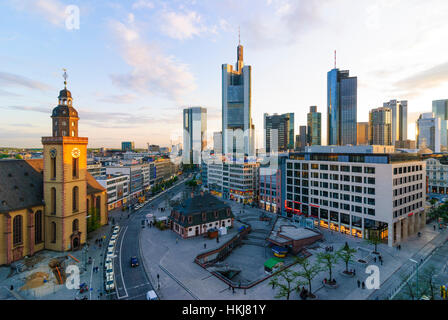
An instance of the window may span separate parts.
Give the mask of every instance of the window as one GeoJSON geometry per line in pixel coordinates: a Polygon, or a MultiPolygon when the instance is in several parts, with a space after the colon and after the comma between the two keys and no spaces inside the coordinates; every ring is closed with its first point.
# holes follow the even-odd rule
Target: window
{"type": "Polygon", "coordinates": [[[72,158],[72,171],[73,169],[72,174],[73,178],[78,178],[78,158],[72,158]]]}
{"type": "Polygon", "coordinates": [[[365,173],[370,174],[375,174],[375,168],[373,167],[365,167],[364,170],[365,173]]]}
{"type": "Polygon", "coordinates": [[[51,179],[56,179],[56,158],[51,158],[51,179]]]}
{"type": "Polygon", "coordinates": [[[22,244],[22,233],[23,219],[21,215],[17,215],[13,220],[13,245],[17,245],[22,244]]]}
{"type": "Polygon", "coordinates": [[[72,206],[73,212],[78,212],[79,208],[78,204],[79,202],[79,188],[76,186],[75,186],[72,191],[72,206]]]}
{"type": "Polygon", "coordinates": [[[42,213],[40,210],[35,213],[35,218],[34,216],[35,222],[35,244],[38,244],[42,242],[42,213]]]}
{"type": "Polygon", "coordinates": [[[72,231],[73,233],[79,230],[79,221],[80,220],[76,219],[72,222],[72,231]]]}
{"type": "Polygon", "coordinates": [[[51,241],[52,243],[56,243],[56,224],[55,222],[51,222],[51,241]]]}
{"type": "Polygon", "coordinates": [[[352,168],[352,172],[361,173],[362,173],[362,167],[357,166],[353,166],[352,168]]]}
{"type": "Polygon", "coordinates": [[[53,187],[51,190],[51,213],[52,215],[56,215],[56,188],[53,187]]]}
{"type": "Polygon", "coordinates": [[[101,217],[101,196],[99,196],[96,198],[96,202],[97,216],[100,217],[101,217]]]}

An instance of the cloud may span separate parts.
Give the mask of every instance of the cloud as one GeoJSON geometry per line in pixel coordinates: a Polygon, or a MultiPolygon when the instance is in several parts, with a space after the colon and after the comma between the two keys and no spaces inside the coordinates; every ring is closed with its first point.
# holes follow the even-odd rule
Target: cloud
{"type": "Polygon", "coordinates": [[[444,83],[448,82],[448,62],[440,64],[430,68],[416,73],[408,77],[398,81],[394,85],[396,89],[401,90],[407,92],[409,96],[414,96],[419,94],[422,90],[434,88],[439,86],[444,83]]]}
{"type": "Polygon", "coordinates": [[[161,17],[162,20],[161,25],[161,31],[166,35],[174,39],[183,40],[193,38],[194,36],[198,36],[202,33],[208,30],[201,22],[201,16],[197,13],[193,11],[188,11],[183,13],[171,11],[169,12],[164,12],[161,17]]]}
{"type": "Polygon", "coordinates": [[[132,6],[132,9],[136,10],[137,9],[150,9],[154,8],[154,3],[150,1],[144,0],[140,0],[135,2],[134,2],[132,6]]]}
{"type": "Polygon", "coordinates": [[[51,108],[36,107],[28,106],[7,106],[5,107],[0,107],[2,109],[12,110],[21,111],[29,111],[42,113],[51,114],[51,108]]]}
{"type": "Polygon", "coordinates": [[[51,89],[52,89],[52,87],[38,81],[32,80],[22,76],[6,72],[0,72],[0,86],[7,87],[23,87],[31,89],[39,90],[44,91],[51,89]]]}
{"type": "Polygon", "coordinates": [[[143,93],[161,95],[163,95],[171,99],[178,100],[184,95],[192,91],[196,88],[194,76],[190,72],[187,65],[179,62],[172,56],[167,55],[161,51],[159,47],[142,39],[138,31],[134,25],[126,25],[117,21],[112,21],[111,26],[116,38],[120,43],[120,54],[124,60],[132,69],[128,74],[113,74],[110,76],[112,81],[116,86],[133,90],[143,93]]]}
{"type": "Polygon", "coordinates": [[[65,14],[66,7],[63,3],[58,0],[11,0],[12,5],[17,9],[39,14],[41,16],[47,21],[52,24],[61,27],[65,26],[66,12],[65,14]]]}
{"type": "Polygon", "coordinates": [[[137,96],[133,94],[123,94],[121,95],[109,95],[99,99],[99,101],[104,102],[118,104],[124,104],[131,103],[136,100],[137,96]]]}

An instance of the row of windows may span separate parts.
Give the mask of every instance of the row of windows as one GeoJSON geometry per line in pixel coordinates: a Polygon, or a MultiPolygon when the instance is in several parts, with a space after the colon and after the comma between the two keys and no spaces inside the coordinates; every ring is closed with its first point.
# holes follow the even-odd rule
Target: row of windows
{"type": "Polygon", "coordinates": [[[407,214],[419,208],[422,208],[423,204],[423,202],[421,201],[417,203],[416,203],[401,209],[397,210],[394,211],[394,218],[398,218],[397,217],[402,215],[407,214]]]}
{"type": "Polygon", "coordinates": [[[394,208],[400,206],[409,202],[412,202],[419,199],[423,198],[423,193],[421,192],[416,194],[410,195],[400,199],[394,200],[394,204],[393,206],[394,208]]]}
{"type": "Polygon", "coordinates": [[[415,184],[413,185],[400,188],[398,188],[393,190],[393,195],[395,196],[402,195],[408,193],[412,191],[419,190],[423,189],[423,184],[421,183],[417,184],[415,184]]]}
{"type": "Polygon", "coordinates": [[[423,166],[421,165],[415,165],[411,166],[405,167],[394,168],[394,175],[408,173],[412,172],[421,171],[423,170],[423,166]]]}
{"type": "MultiPolygon", "coordinates": [[[[72,178],[78,178],[79,176],[79,162],[78,158],[72,158],[72,178]]],[[[56,168],[56,157],[51,159],[51,170],[50,175],[51,173],[51,179],[55,180],[56,178],[57,171],[56,168]]]]}
{"type": "Polygon", "coordinates": [[[393,185],[395,186],[411,182],[416,181],[422,180],[423,176],[422,174],[417,174],[419,175],[415,175],[399,178],[395,178],[393,181],[393,185]]]}
{"type": "MultiPolygon", "coordinates": [[[[327,170],[338,172],[340,171],[345,172],[350,172],[362,173],[362,170],[363,171],[361,166],[333,165],[311,163],[311,170],[320,170],[329,171],[327,170]]],[[[288,162],[287,165],[287,169],[291,169],[294,167],[295,171],[300,169],[305,170],[309,170],[309,164],[307,163],[294,163],[288,162]]],[[[364,167],[364,173],[369,174],[375,174],[375,167],[364,167]]]]}
{"type": "MultiPolygon", "coordinates": [[[[339,213],[336,211],[328,211],[327,209],[311,207],[311,216],[315,217],[319,217],[321,219],[329,219],[332,221],[339,222],[339,215],[341,219],[341,223],[350,224],[350,215],[345,213],[339,213]]],[[[369,208],[362,208],[361,206],[349,205],[345,205],[342,209],[344,210],[366,215],[375,216],[375,209],[369,208]]],[[[291,202],[287,202],[287,206],[292,209],[299,210],[304,213],[308,215],[308,205],[304,205],[294,204],[291,202]]],[[[352,225],[360,227],[362,226],[362,217],[352,216],[352,225]]]]}

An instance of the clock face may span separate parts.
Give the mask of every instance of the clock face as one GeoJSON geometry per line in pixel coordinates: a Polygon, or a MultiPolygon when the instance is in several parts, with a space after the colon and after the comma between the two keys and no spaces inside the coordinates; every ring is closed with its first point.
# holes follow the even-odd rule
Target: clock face
{"type": "Polygon", "coordinates": [[[72,153],[73,158],[79,158],[81,154],[81,151],[77,148],[75,148],[73,149],[71,155],[72,153]]]}
{"type": "Polygon", "coordinates": [[[56,158],[57,152],[57,150],[55,149],[51,149],[50,152],[50,157],[52,158],[56,158]]]}

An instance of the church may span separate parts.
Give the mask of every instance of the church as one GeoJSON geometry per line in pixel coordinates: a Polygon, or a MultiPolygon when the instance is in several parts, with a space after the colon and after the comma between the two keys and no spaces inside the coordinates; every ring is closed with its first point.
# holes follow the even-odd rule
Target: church
{"type": "Polygon", "coordinates": [[[52,137],[42,137],[43,151],[43,159],[25,160],[0,160],[0,265],[8,265],[27,256],[31,256],[42,250],[49,250],[62,252],[80,249],[86,241],[89,222],[104,225],[108,222],[107,201],[107,192],[87,171],[87,151],[88,137],[78,137],[78,113],[72,105],[72,96],[65,83],[65,88],[60,91],[58,106],[52,110],[52,137]]]}

